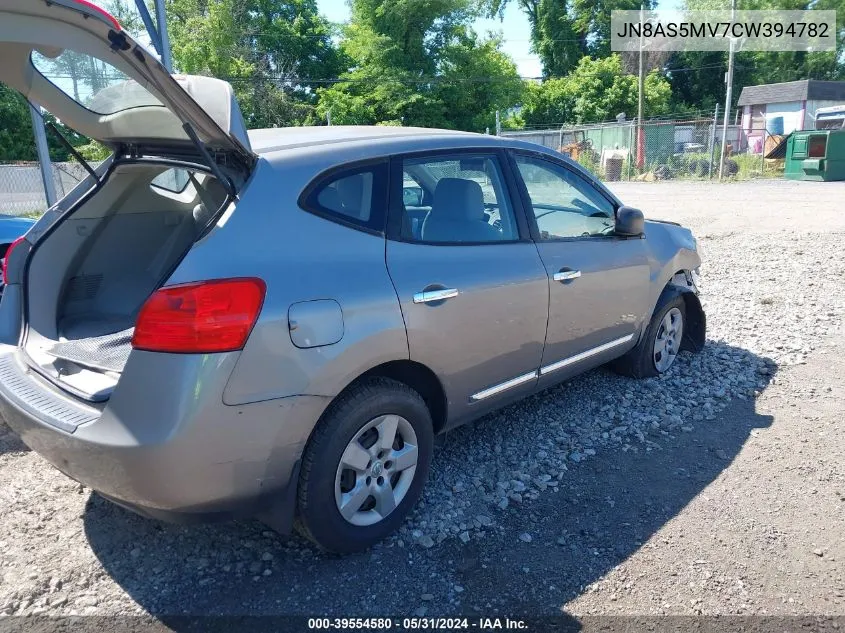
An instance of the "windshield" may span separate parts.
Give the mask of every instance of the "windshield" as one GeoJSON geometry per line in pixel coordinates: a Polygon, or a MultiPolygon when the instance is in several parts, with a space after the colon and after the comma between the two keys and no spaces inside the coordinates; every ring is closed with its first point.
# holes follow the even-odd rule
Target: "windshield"
{"type": "Polygon", "coordinates": [[[98,114],[111,114],[132,108],[143,106],[163,106],[161,102],[145,88],[114,67],[100,59],[87,54],[65,50],[54,57],[48,57],[37,51],[32,51],[31,60],[36,70],[46,79],[79,104],[98,114]]]}
{"type": "Polygon", "coordinates": [[[816,130],[828,130],[845,128],[845,113],[844,113],[836,117],[824,118],[825,119],[818,118],[816,121],[816,130]]]}

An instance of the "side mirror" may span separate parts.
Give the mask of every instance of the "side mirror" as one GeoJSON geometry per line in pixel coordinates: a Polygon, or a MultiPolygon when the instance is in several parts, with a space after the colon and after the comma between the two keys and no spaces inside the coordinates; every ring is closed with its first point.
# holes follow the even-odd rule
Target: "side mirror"
{"type": "Polygon", "coordinates": [[[644,216],[641,210],[625,206],[618,208],[616,213],[614,233],[620,236],[632,237],[641,236],[644,232],[644,216]]]}

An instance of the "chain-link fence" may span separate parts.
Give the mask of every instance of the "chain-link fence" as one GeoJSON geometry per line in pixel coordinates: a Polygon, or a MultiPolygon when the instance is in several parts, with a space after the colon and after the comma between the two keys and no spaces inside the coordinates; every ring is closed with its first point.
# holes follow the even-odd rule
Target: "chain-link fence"
{"type": "MultiPolygon", "coordinates": [[[[46,211],[47,203],[40,165],[36,162],[21,162],[12,164],[0,164],[0,214],[21,216],[26,215],[36,215],[46,211]]],[[[51,165],[54,186],[59,199],[67,193],[88,174],[78,162],[56,162],[51,165]]]]}
{"type": "MultiPolygon", "coordinates": [[[[602,179],[610,181],[625,180],[713,179],[719,178],[723,126],[718,117],[648,121],[639,126],[632,120],[577,126],[564,126],[548,129],[505,131],[503,135],[539,144],[565,153],[602,179]]],[[[721,168],[722,178],[745,179],[783,176],[785,135],[771,135],[765,128],[765,121],[752,121],[747,128],[740,124],[728,125],[726,137],[727,151],[721,168]]],[[[0,215],[36,215],[46,210],[47,204],[39,163],[0,164],[0,215]]],[[[51,164],[54,185],[59,199],[87,175],[84,168],[77,162],[61,162],[51,164]]]]}
{"type": "Polygon", "coordinates": [[[640,126],[634,121],[625,121],[524,131],[506,131],[503,135],[539,144],[564,153],[601,178],[608,181],[629,180],[714,179],[721,178],[744,179],[783,176],[783,159],[766,157],[779,155],[775,150],[787,137],[772,135],[764,129],[744,129],[741,124],[728,125],[725,140],[727,146],[723,165],[720,160],[724,127],[717,117],[647,121],[640,126]]]}

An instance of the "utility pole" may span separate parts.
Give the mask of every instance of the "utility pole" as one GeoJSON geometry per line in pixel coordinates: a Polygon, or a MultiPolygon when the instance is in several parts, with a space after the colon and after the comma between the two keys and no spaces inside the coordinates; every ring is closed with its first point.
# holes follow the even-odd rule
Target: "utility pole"
{"type": "Polygon", "coordinates": [[[162,62],[166,69],[171,72],[173,71],[171,54],[169,38],[166,20],[164,4],[164,0],[155,0],[156,21],[158,26],[158,31],[160,42],[160,53],[162,62]]]}
{"type": "Polygon", "coordinates": [[[164,4],[164,0],[154,0],[154,5],[156,16],[156,23],[153,22],[146,4],[144,0],[135,0],[136,6],[151,40],[151,42],[161,58],[162,63],[168,71],[173,72],[172,61],[164,4]]]}
{"type": "Polygon", "coordinates": [[[496,136],[501,136],[501,128],[500,111],[496,109],[495,114],[495,122],[496,136]]]}
{"type": "Polygon", "coordinates": [[[637,165],[638,169],[642,169],[644,165],[644,137],[643,139],[644,130],[642,122],[644,114],[644,77],[643,32],[644,3],[641,4],[640,19],[639,67],[638,82],[638,105],[637,128],[637,165]]]}
{"type": "Polygon", "coordinates": [[[40,107],[34,105],[30,103],[30,109],[32,124],[36,147],[44,188],[48,208],[52,207],[57,201],[57,197],[55,185],[52,174],[52,169],[47,142],[45,129],[40,107]]]}
{"type": "Polygon", "coordinates": [[[715,141],[718,122],[719,105],[716,103],[713,121],[713,128],[710,137],[710,152],[708,168],[708,180],[712,180],[715,149],[715,141]]]}
{"type": "MultiPolygon", "coordinates": [[[[731,38],[729,44],[729,51],[728,70],[726,78],[726,97],[723,127],[722,142],[720,150],[719,180],[721,183],[723,176],[723,172],[726,154],[727,131],[729,123],[729,115],[731,106],[734,65],[734,39],[731,38]]],[[[731,22],[735,20],[736,4],[737,0],[732,0],[731,17],[731,22]]]]}

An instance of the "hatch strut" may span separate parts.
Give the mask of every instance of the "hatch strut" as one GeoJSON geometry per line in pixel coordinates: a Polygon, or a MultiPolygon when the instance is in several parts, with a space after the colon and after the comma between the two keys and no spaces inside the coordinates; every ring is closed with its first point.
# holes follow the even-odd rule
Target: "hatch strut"
{"type": "Polygon", "coordinates": [[[53,132],[62,145],[83,167],[94,179],[98,183],[100,179],[95,171],[76,149],[62,134],[52,121],[47,121],[40,107],[36,106],[32,101],[27,100],[32,110],[38,114],[46,128],[53,132]]]}
{"type": "Polygon", "coordinates": [[[224,187],[229,195],[233,198],[236,197],[236,189],[230,178],[224,174],[207,149],[198,137],[189,122],[185,122],[182,127],[201,155],[204,158],[207,165],[213,174],[224,187]]]}
{"type": "Polygon", "coordinates": [[[53,122],[47,122],[46,125],[52,131],[62,144],[95,180],[95,182],[99,182],[99,177],[92,167],[60,132],[53,122]]]}

